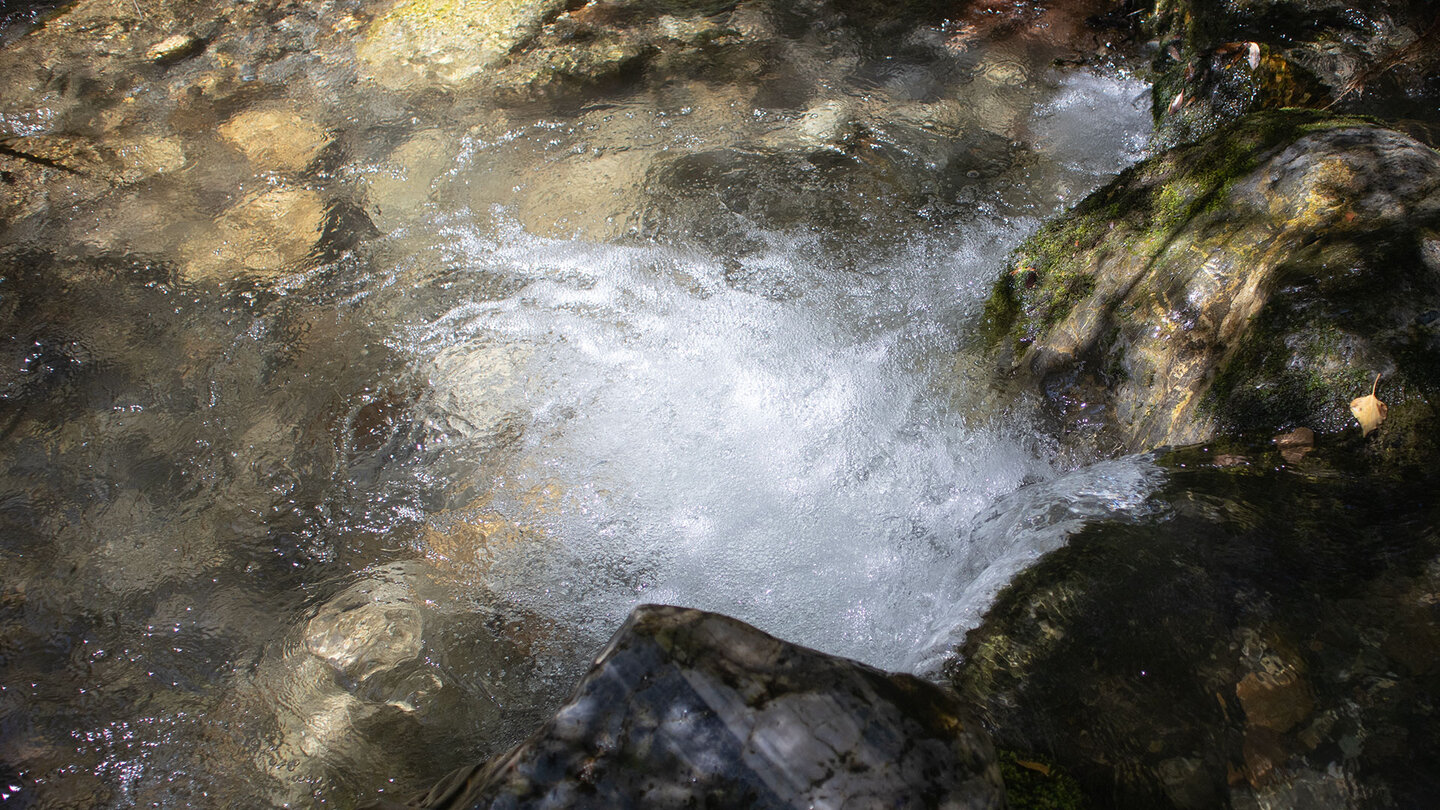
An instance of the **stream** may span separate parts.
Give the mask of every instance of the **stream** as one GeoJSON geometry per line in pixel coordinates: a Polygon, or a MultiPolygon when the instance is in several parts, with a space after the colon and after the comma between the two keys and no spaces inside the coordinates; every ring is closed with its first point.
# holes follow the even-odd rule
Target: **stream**
{"type": "MultiPolygon", "coordinates": [[[[441,103],[357,85],[355,58],[296,27],[304,51],[229,63],[241,88],[201,116],[182,88],[202,85],[222,46],[119,89],[96,80],[50,106],[0,112],[7,136],[44,137],[71,128],[142,167],[92,188],[99,174],[48,170],[45,204],[12,213],[0,234],[0,315],[5,321],[0,403],[0,799],[23,807],[352,806],[384,793],[402,794],[519,741],[552,712],[634,605],[659,602],[725,612],[788,640],[892,670],[933,673],[1011,574],[1062,541],[1061,513],[1142,503],[1150,477],[1143,458],[1087,466],[1046,439],[1028,403],[999,401],[972,339],[989,287],[1011,248],[1048,218],[1144,155],[1150,126],[1148,86],[1120,66],[1055,66],[1062,46],[1006,30],[829,66],[831,45],[798,36],[788,43],[794,68],[775,82],[636,79],[555,101],[515,103],[479,94],[441,103]],[[305,146],[292,128],[260,147],[230,122],[280,100],[326,122],[321,144],[295,164],[282,151],[305,146]],[[130,116],[111,133],[101,123],[110,109],[130,116]]],[[[0,39],[10,53],[50,29],[0,39]]]]}

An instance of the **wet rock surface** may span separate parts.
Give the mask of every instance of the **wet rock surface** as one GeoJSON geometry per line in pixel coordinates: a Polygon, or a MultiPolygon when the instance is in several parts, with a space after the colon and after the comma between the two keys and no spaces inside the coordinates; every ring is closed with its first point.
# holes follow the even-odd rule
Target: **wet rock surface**
{"type": "Polygon", "coordinates": [[[1156,39],[1154,109],[1162,139],[1172,143],[1194,139],[1244,115],[1259,110],[1296,106],[1393,117],[1434,119],[1440,85],[1436,79],[1440,12],[1426,0],[1384,0],[1359,6],[1328,0],[1278,0],[1260,3],[1230,3],[1217,0],[1159,0],[1151,6],[1147,24],[1156,39]]]}
{"type": "Polygon", "coordinates": [[[286,172],[296,172],[308,166],[331,141],[324,129],[295,110],[280,106],[261,106],[246,109],[223,124],[217,130],[219,135],[245,155],[259,169],[286,172]]]}
{"type": "Polygon", "coordinates": [[[696,610],[644,605],[634,611],[566,705],[532,738],[488,763],[453,775],[408,807],[433,808],[530,807],[694,807],[801,808],[819,806],[998,808],[1005,804],[996,758],[985,736],[952,697],[932,685],[906,675],[892,675],[780,641],[734,619],[696,610]]]}
{"type": "Polygon", "coordinates": [[[1136,166],[1021,246],[990,302],[987,316],[1004,364],[1046,395],[1065,431],[1081,435],[1095,430],[1129,451],[1202,440],[1233,431],[1265,436],[1299,427],[1329,434],[1353,428],[1346,402],[1367,393],[1379,373],[1393,409],[1381,442],[1413,464],[1431,453],[1440,341],[1430,313],[1440,309],[1440,154],[1404,135],[1363,121],[1296,111],[1256,115],[1187,147],[1177,148],[1136,166]]]}
{"type": "Polygon", "coordinates": [[[1433,655],[1439,623],[1440,550],[1432,475],[1401,478],[1376,473],[1358,440],[1317,450],[1298,463],[1287,462],[1272,446],[1235,444],[1178,449],[1155,458],[1165,477],[1145,506],[1094,516],[1066,545],[1017,577],[965,642],[947,674],[962,696],[977,703],[999,747],[1047,755],[1080,780],[1093,807],[1419,807],[1427,804],[1440,785],[1432,764],[1440,754],[1435,713],[1440,677],[1433,655]]]}
{"type": "Polygon", "coordinates": [[[299,271],[303,263],[316,252],[324,230],[326,213],[324,203],[317,191],[296,187],[282,187],[253,195],[242,200],[218,217],[213,228],[197,232],[181,251],[184,279],[194,282],[216,282],[239,278],[270,278],[299,271]]]}

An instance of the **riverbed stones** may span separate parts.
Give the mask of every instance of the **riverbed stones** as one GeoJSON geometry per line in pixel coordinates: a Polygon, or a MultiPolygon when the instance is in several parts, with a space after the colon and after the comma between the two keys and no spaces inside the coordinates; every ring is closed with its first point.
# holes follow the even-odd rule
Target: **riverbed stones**
{"type": "Polygon", "coordinates": [[[1407,136],[1362,120],[1293,111],[1256,115],[1188,147],[1176,148],[1134,167],[1021,246],[987,306],[987,316],[1003,365],[1045,395],[1067,432],[1081,432],[1098,421],[1119,446],[1131,450],[1198,441],[1233,431],[1271,436],[1303,426],[1322,434],[1357,430],[1346,405],[1381,375],[1380,397],[1393,415],[1377,435],[1379,445],[1417,462],[1429,448],[1440,381],[1440,338],[1432,312],[1440,309],[1440,154],[1407,136]]]}
{"type": "Polygon", "coordinates": [[[169,36],[150,46],[145,52],[145,58],[149,61],[164,65],[176,62],[197,54],[204,46],[204,42],[200,38],[188,33],[177,33],[169,36]]]}
{"type": "Polygon", "coordinates": [[[409,589],[397,578],[376,577],[356,584],[325,604],[307,624],[305,635],[305,647],[313,655],[329,664],[338,673],[356,683],[362,683],[377,675],[393,670],[402,663],[412,660],[420,653],[424,626],[421,612],[409,589]]]}
{"type": "Polygon", "coordinates": [[[986,736],[947,692],[908,675],[892,675],[781,641],[732,618],[678,607],[642,606],[635,609],[567,703],[539,732],[504,756],[450,777],[411,806],[427,808],[553,807],[600,808],[736,807],[755,808],[861,807],[920,808],[1003,808],[1004,791],[994,753],[986,736]]]}
{"type": "Polygon", "coordinates": [[[163,135],[146,135],[119,139],[112,147],[120,167],[120,178],[126,182],[137,182],[156,175],[173,174],[185,166],[187,160],[182,139],[173,136],[163,135]]]}
{"type": "Polygon", "coordinates": [[[433,82],[452,87],[463,86],[494,66],[514,49],[535,35],[545,20],[563,10],[564,0],[499,0],[491,3],[474,0],[400,0],[374,20],[365,30],[355,52],[368,77],[391,89],[403,89],[419,83],[433,82]]]}
{"type": "Polygon", "coordinates": [[[42,135],[0,140],[0,224],[16,221],[33,215],[67,211],[101,197],[111,190],[118,179],[114,164],[92,139],[73,135],[42,135]]]}
{"type": "Polygon", "coordinates": [[[1016,577],[965,641],[947,672],[962,696],[975,701],[1000,748],[1044,754],[1079,779],[1094,806],[1129,808],[1329,808],[1426,806],[1440,786],[1433,764],[1440,755],[1440,669],[1433,654],[1440,618],[1440,546],[1435,535],[1434,475],[1380,478],[1359,441],[1319,448],[1296,465],[1272,445],[1237,443],[1181,448],[1155,458],[1164,476],[1143,507],[1097,511],[1071,531],[1068,543],[1016,577]]]}
{"type": "Polygon", "coordinates": [[[387,231],[410,224],[426,215],[433,184],[446,169],[454,164],[459,148],[456,138],[436,129],[417,133],[394,149],[378,171],[364,179],[367,214],[378,228],[387,231]]]}
{"type": "Polygon", "coordinates": [[[529,347],[479,339],[456,345],[439,352],[426,369],[429,388],[420,398],[418,412],[426,429],[450,442],[464,442],[474,452],[500,448],[518,436],[526,420],[525,398],[527,378],[526,372],[531,353],[529,347]]]}

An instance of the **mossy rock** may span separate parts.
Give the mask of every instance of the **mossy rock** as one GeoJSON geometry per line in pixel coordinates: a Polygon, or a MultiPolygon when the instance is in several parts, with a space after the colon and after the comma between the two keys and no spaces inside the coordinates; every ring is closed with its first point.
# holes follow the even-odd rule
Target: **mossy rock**
{"type": "Polygon", "coordinates": [[[1293,106],[1305,106],[1354,113],[1436,118],[1436,101],[1440,99],[1440,83],[1435,79],[1440,63],[1440,18],[1429,0],[1381,0],[1362,6],[1331,0],[1153,0],[1146,24],[1160,46],[1155,56],[1153,109],[1162,141],[1173,144],[1201,137],[1228,122],[1255,111],[1293,106]]]}
{"type": "Polygon", "coordinates": [[[1000,749],[997,754],[1002,777],[1006,787],[1007,804],[1010,810],[1085,810],[1089,805],[1079,784],[1067,771],[1043,754],[1000,749]]]}
{"type": "Polygon", "coordinates": [[[994,289],[985,311],[985,331],[1002,365],[1047,394],[1062,425],[1074,417],[1066,409],[1082,386],[1099,381],[1106,391],[1107,431],[1117,446],[1133,451],[1199,441],[1224,433],[1271,434],[1302,426],[1324,433],[1358,430],[1346,407],[1381,374],[1380,395],[1393,414],[1376,439],[1409,463],[1434,457],[1435,398],[1440,395],[1440,155],[1412,138],[1361,119],[1291,109],[1248,117],[1192,145],[1171,149],[1132,168],[1022,245],[994,289]]]}
{"type": "Polygon", "coordinates": [[[978,706],[1000,750],[1039,752],[1020,757],[1069,771],[1093,807],[1143,808],[1425,806],[1440,786],[1433,764],[1440,755],[1440,669],[1432,653],[1440,637],[1440,554],[1433,477],[1395,478],[1373,463],[1357,439],[1286,459],[1273,447],[1236,442],[1176,450],[1154,458],[1161,480],[1142,505],[1091,517],[1063,546],[1017,577],[967,637],[947,675],[962,697],[978,706]]]}

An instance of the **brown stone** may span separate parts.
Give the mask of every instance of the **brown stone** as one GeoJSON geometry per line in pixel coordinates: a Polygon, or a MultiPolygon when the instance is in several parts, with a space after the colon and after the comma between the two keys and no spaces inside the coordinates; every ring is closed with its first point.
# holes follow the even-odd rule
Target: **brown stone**
{"type": "Polygon", "coordinates": [[[330,136],[322,126],[287,107],[262,107],[241,112],[220,126],[218,130],[221,137],[241,152],[259,169],[286,172],[298,171],[308,166],[330,142],[330,136]]]}

